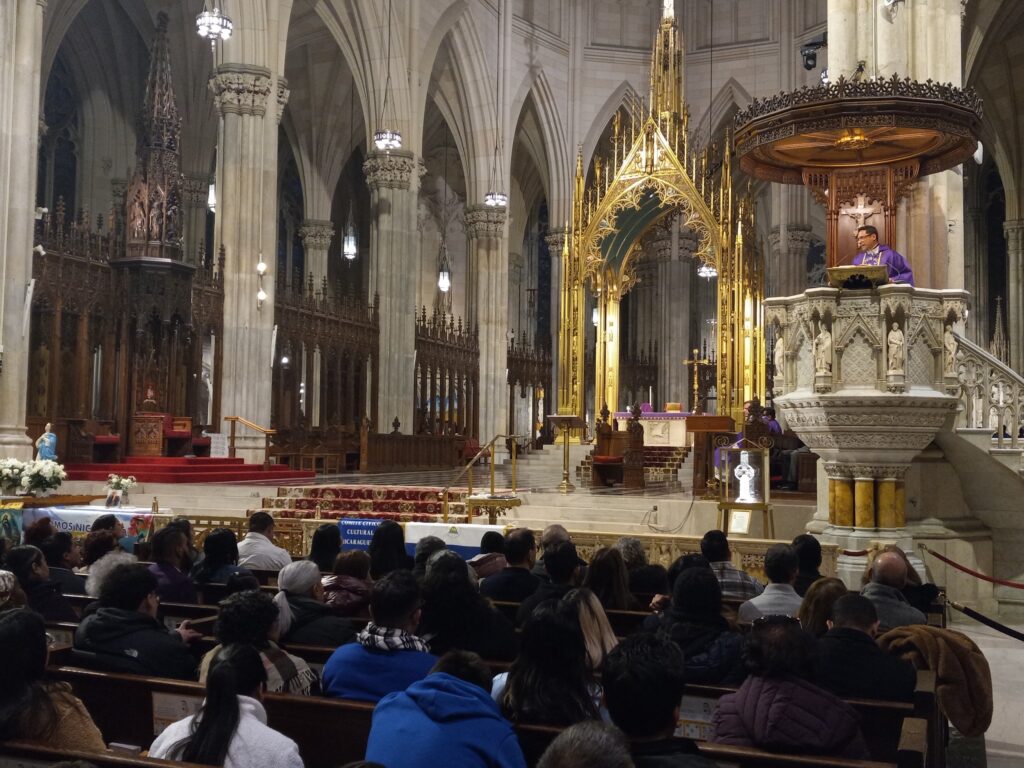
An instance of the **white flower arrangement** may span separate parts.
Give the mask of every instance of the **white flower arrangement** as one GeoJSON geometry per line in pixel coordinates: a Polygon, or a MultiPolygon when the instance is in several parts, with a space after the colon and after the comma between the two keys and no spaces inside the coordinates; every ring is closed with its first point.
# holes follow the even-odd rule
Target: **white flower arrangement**
{"type": "Polygon", "coordinates": [[[21,489],[22,487],[22,480],[28,463],[12,458],[0,459],[0,489],[9,494],[21,489]]]}
{"type": "Polygon", "coordinates": [[[135,476],[122,476],[115,474],[109,474],[106,486],[110,491],[126,491],[134,487],[137,483],[135,476]]]}
{"type": "Polygon", "coordinates": [[[25,477],[22,478],[22,486],[26,485],[25,478],[28,477],[28,488],[32,491],[45,491],[58,489],[67,478],[64,466],[52,460],[37,460],[29,463],[26,469],[25,477]]]}

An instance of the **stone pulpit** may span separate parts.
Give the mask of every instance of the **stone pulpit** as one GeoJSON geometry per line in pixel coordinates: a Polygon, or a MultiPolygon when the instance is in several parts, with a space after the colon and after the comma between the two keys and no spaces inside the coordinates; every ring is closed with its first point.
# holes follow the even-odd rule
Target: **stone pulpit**
{"type": "MultiPolygon", "coordinates": [[[[913,545],[906,529],[905,475],[912,461],[955,416],[959,386],[955,373],[956,346],[949,345],[953,330],[961,327],[968,294],[964,291],[916,289],[902,283],[861,290],[814,288],[793,297],[767,299],[764,317],[774,338],[774,402],[787,424],[820,458],[827,477],[827,521],[824,516],[826,492],[820,489],[817,528],[823,539],[855,551],[867,549],[873,539],[897,540],[907,550],[913,545]]],[[[863,558],[840,558],[839,571],[848,581],[863,568],[863,558]]]]}

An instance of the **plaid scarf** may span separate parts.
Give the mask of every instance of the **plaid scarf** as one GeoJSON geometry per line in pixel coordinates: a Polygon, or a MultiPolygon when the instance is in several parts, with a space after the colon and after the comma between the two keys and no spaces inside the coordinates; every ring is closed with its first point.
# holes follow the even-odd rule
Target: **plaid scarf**
{"type": "Polygon", "coordinates": [[[429,649],[425,642],[417,636],[396,628],[381,627],[370,621],[363,630],[358,633],[357,640],[362,646],[371,649],[383,651],[417,651],[429,653],[429,649]]]}

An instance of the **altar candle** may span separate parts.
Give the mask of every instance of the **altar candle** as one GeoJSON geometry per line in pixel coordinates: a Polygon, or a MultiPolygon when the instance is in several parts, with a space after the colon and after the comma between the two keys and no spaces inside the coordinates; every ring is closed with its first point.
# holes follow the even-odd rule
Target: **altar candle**
{"type": "Polygon", "coordinates": [[[649,385],[649,394],[648,401],[652,406],[653,408],[653,387],[649,385]]]}

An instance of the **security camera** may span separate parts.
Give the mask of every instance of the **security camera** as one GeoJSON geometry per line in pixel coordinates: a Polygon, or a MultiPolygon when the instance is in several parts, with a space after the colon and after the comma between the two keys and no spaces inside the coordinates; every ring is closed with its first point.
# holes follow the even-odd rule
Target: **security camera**
{"type": "Polygon", "coordinates": [[[827,46],[827,36],[824,36],[820,39],[807,42],[800,47],[800,53],[803,59],[803,65],[806,70],[810,71],[817,67],[817,52],[822,48],[827,46]]]}

